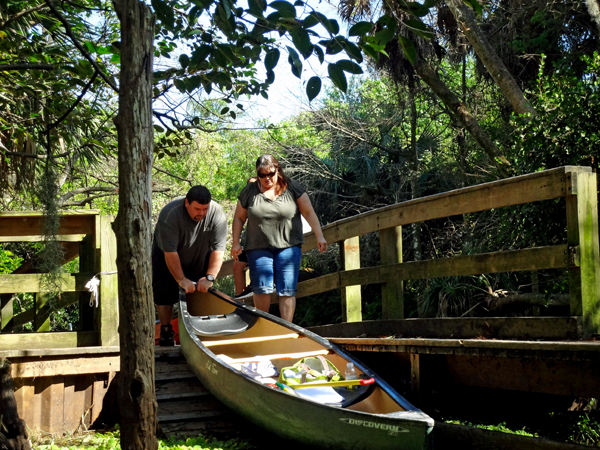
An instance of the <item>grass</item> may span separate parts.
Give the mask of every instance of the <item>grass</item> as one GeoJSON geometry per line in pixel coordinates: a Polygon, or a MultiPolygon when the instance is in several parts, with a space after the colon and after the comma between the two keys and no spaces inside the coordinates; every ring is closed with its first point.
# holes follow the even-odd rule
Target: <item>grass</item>
{"type": "MultiPolygon", "coordinates": [[[[101,433],[91,431],[74,435],[70,434],[60,437],[36,435],[32,435],[32,448],[35,450],[83,450],[87,449],[106,450],[120,450],[120,434],[118,429],[117,430],[101,433]]],[[[178,440],[173,438],[167,439],[159,439],[158,450],[254,450],[256,447],[244,440],[240,439],[233,439],[224,441],[209,437],[200,436],[193,438],[188,438],[185,440],[178,440]]]]}

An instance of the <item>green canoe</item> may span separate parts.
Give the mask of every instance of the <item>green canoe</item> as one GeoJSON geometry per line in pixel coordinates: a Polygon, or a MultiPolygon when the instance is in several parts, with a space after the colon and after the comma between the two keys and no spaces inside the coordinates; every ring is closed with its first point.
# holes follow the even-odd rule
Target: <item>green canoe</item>
{"type": "Polygon", "coordinates": [[[430,448],[434,421],[399,395],[383,380],[353,357],[321,337],[300,327],[235,300],[211,288],[210,293],[183,294],[180,305],[180,340],[183,352],[192,370],[211,393],[231,409],[255,424],[282,437],[313,447],[332,449],[370,449],[418,450],[430,448]],[[312,395],[302,395],[303,389],[281,389],[276,385],[277,377],[255,377],[246,370],[251,363],[271,364],[279,371],[303,358],[312,356],[322,356],[336,366],[343,374],[348,362],[353,362],[361,379],[369,379],[370,384],[351,388],[340,386],[308,389],[312,395]]]}

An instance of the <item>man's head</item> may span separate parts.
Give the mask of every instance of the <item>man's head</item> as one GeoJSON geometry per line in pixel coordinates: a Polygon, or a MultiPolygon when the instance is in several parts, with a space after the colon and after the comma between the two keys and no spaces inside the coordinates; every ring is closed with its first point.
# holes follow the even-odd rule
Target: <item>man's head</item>
{"type": "Polygon", "coordinates": [[[188,213],[193,220],[199,222],[205,218],[209,210],[211,199],[211,192],[204,186],[198,185],[191,188],[188,192],[185,199],[185,206],[188,213]]]}

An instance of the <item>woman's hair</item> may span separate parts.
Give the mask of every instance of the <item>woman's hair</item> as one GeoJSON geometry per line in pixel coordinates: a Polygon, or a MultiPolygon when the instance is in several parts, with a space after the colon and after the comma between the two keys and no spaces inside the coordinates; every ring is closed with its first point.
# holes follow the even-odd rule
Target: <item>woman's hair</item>
{"type": "Polygon", "coordinates": [[[258,175],[260,170],[267,172],[273,169],[277,171],[277,181],[276,194],[279,195],[286,190],[288,185],[290,181],[289,177],[285,174],[280,164],[276,158],[269,154],[264,154],[259,157],[256,162],[256,170],[258,175]]]}

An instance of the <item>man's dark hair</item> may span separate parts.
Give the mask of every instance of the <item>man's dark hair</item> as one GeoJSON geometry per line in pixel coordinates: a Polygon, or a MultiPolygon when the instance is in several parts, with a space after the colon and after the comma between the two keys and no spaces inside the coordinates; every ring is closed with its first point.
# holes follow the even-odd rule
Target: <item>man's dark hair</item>
{"type": "Polygon", "coordinates": [[[194,201],[198,202],[200,204],[205,205],[211,203],[211,194],[207,187],[201,185],[197,185],[192,187],[187,193],[186,198],[190,204],[194,201]]]}

